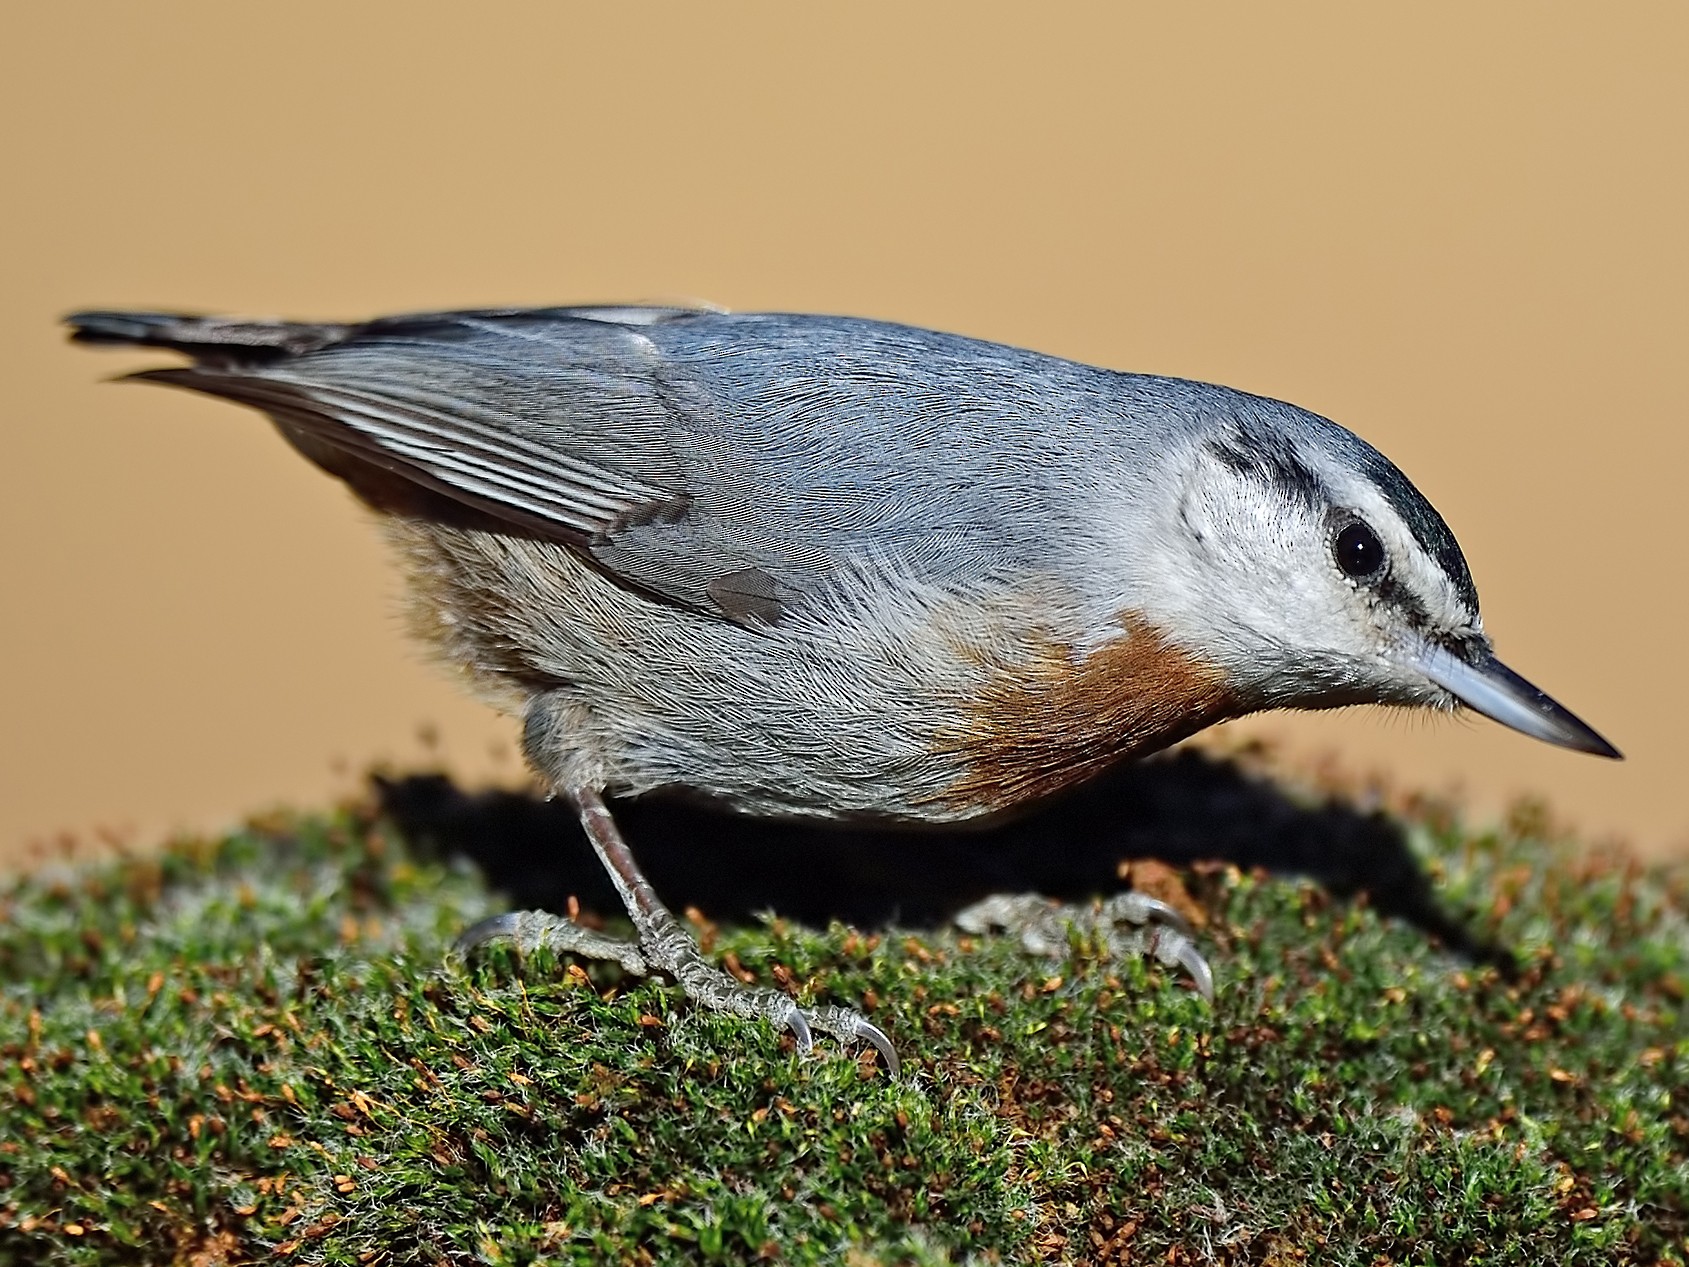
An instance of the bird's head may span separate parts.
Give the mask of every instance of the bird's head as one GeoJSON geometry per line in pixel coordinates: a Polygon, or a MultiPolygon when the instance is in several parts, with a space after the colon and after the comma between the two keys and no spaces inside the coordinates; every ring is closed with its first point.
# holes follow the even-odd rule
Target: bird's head
{"type": "Polygon", "coordinates": [[[1361,702],[1472,709],[1521,732],[1563,747],[1614,758],[1620,754],[1582,721],[1498,661],[1482,625],[1476,591],[1461,549],[1439,513],[1388,459],[1340,426],[1291,406],[1227,391],[1225,403],[1177,454],[1145,564],[1156,573],[1148,587],[1168,609],[1145,613],[1183,645],[1215,663],[1255,707],[1331,707],[1361,702]]]}

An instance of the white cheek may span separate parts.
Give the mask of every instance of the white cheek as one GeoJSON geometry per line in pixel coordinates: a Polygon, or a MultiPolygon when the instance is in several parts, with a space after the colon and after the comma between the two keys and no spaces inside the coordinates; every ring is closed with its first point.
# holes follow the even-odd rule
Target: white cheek
{"type": "Polygon", "coordinates": [[[1143,595],[1142,614],[1181,646],[1220,665],[1238,688],[1274,699],[1299,696],[1325,685],[1353,685],[1373,672],[1361,662],[1370,661],[1372,627],[1364,599],[1338,576],[1325,544],[1325,526],[1302,507],[1288,507],[1275,491],[1226,471],[1211,470],[1164,503],[1154,525],[1156,547],[1135,560],[1132,592],[1143,595]]]}
{"type": "Polygon", "coordinates": [[[1189,572],[1200,588],[1203,608],[1222,622],[1237,627],[1254,643],[1303,645],[1319,641],[1335,619],[1343,619],[1348,594],[1332,582],[1326,560],[1308,546],[1322,531],[1299,513],[1288,512],[1282,500],[1252,481],[1186,502],[1186,519],[1202,527],[1190,540],[1189,572]]]}

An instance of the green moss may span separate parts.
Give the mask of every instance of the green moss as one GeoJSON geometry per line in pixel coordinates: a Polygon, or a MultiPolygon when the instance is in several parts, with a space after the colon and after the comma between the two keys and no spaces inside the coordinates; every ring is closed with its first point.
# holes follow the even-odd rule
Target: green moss
{"type": "Polygon", "coordinates": [[[1202,940],[1222,983],[1212,1009],[1158,968],[1097,960],[1082,944],[1063,962],[1033,962],[999,939],[816,932],[781,925],[721,931],[716,944],[763,981],[789,980],[813,997],[867,1001],[901,1049],[909,1074],[894,1083],[866,1056],[799,1057],[771,1030],[694,1014],[669,986],[497,954],[467,970],[448,950],[454,935],[496,905],[471,872],[413,859],[389,829],[346,813],[269,822],[222,841],[178,845],[161,856],[23,877],[0,900],[0,1260],[240,1262],[746,1262],[1112,1261],[1589,1263],[1683,1261],[1689,1230],[1689,906],[1681,879],[1546,844],[1540,822],[1469,838],[1424,821],[1407,828],[1449,901],[1488,913],[1479,922],[1522,956],[1516,981],[1449,959],[1416,930],[1302,882],[1203,867],[1185,879],[1211,920],[1202,940]]]}

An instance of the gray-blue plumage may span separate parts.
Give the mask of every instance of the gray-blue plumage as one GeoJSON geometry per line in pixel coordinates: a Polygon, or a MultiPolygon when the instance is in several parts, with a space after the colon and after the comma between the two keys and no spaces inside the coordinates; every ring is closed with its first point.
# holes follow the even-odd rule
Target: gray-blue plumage
{"type": "MultiPolygon", "coordinates": [[[[206,333],[207,364],[149,375],[253,403],[308,434],[510,521],[572,543],[633,586],[698,610],[767,619],[828,591],[844,568],[868,563],[944,587],[988,584],[1044,567],[1054,540],[1097,532],[1092,495],[1138,496],[1142,482],[1158,479],[1168,454],[1200,437],[1248,462],[1271,454],[1310,497],[1327,495],[1293,448],[1259,443],[1256,430],[1350,452],[1396,503],[1417,537],[1477,608],[1465,562],[1443,521],[1389,461],[1339,426],[1291,406],[1211,384],[1110,371],[1010,347],[917,328],[858,319],[658,309],[555,309],[396,316],[357,327],[272,327],[270,347],[243,325],[206,333]],[[271,349],[292,329],[294,354],[278,359],[271,349]]],[[[189,333],[175,327],[155,340],[194,350],[189,333]]],[[[100,338],[102,313],[77,318],[85,337],[100,338]]],[[[130,339],[136,316],[110,314],[125,326],[105,337],[130,339]]]]}

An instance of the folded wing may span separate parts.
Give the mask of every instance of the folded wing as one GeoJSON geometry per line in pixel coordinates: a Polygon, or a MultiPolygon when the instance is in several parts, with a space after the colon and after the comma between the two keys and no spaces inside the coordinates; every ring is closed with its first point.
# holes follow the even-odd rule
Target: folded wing
{"type": "Polygon", "coordinates": [[[632,588],[716,616],[752,623],[773,620],[818,595],[844,568],[880,565],[931,584],[975,581],[1001,564],[1007,548],[978,480],[1009,469],[979,436],[1003,437],[1004,386],[1020,379],[1004,370],[997,395],[989,389],[994,366],[965,339],[940,348],[898,345],[897,340],[935,337],[901,328],[814,318],[731,318],[694,310],[593,308],[423,314],[345,326],[228,321],[157,314],[88,313],[70,319],[79,340],[171,347],[195,357],[192,366],[145,371],[135,376],[236,400],[269,414],[310,455],[357,485],[357,470],[391,472],[519,531],[562,542],[632,588]],[[936,388],[912,369],[947,357],[952,381],[936,388]],[[941,446],[940,460],[922,465],[906,458],[941,446]]]}

